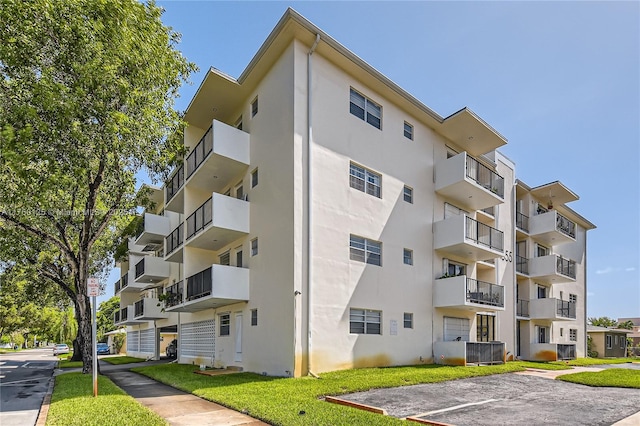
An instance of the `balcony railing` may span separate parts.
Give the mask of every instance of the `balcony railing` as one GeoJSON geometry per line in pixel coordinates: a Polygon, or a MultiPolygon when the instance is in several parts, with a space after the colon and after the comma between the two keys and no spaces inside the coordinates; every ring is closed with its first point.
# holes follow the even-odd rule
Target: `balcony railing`
{"type": "Polygon", "coordinates": [[[187,232],[186,239],[188,240],[199,231],[205,228],[208,224],[212,222],[212,198],[210,198],[207,200],[187,218],[187,232]]]}
{"type": "Polygon", "coordinates": [[[135,266],[135,277],[136,279],[143,275],[145,271],[145,260],[143,257],[135,266]]]}
{"type": "Polygon", "coordinates": [[[569,359],[575,359],[576,357],[576,345],[574,344],[558,344],[557,347],[557,358],[558,360],[569,359]]]}
{"type": "Polygon", "coordinates": [[[504,198],[504,178],[497,174],[474,158],[468,155],[466,157],[466,176],[473,180],[481,186],[497,195],[501,198],[504,198]]]}
{"type": "Polygon", "coordinates": [[[525,317],[529,317],[530,316],[529,311],[529,300],[519,299],[517,301],[516,312],[517,316],[525,317]]]}
{"type": "Polygon", "coordinates": [[[120,310],[120,321],[127,321],[128,319],[128,308],[126,307],[120,310]]]}
{"type": "Polygon", "coordinates": [[[487,364],[504,363],[504,342],[466,342],[466,363],[487,364]]]}
{"type": "Polygon", "coordinates": [[[557,302],[557,314],[563,318],[567,318],[576,319],[576,306],[575,302],[565,301],[558,299],[557,302]]]}
{"type": "Polygon", "coordinates": [[[529,273],[529,261],[527,258],[517,255],[516,256],[516,271],[520,273],[528,275],[529,273]]]}
{"type": "Polygon", "coordinates": [[[120,289],[122,290],[128,286],[128,273],[126,273],[121,277],[120,284],[120,289]]]}
{"type": "Polygon", "coordinates": [[[142,299],[134,303],[134,318],[137,317],[143,316],[144,314],[144,299],[142,299]]]}
{"type": "Polygon", "coordinates": [[[212,287],[212,271],[210,267],[202,271],[187,278],[187,301],[195,300],[203,297],[211,295],[212,287]]]}
{"type": "Polygon", "coordinates": [[[174,284],[170,286],[165,289],[165,295],[167,296],[165,300],[165,307],[169,308],[170,307],[178,305],[183,303],[183,281],[174,284]]]}
{"type": "Polygon", "coordinates": [[[557,257],[556,269],[557,273],[567,276],[574,279],[576,278],[576,272],[575,261],[569,259],[565,259],[561,256],[557,257]]]}
{"type": "Polygon", "coordinates": [[[118,310],[114,312],[113,316],[114,324],[116,324],[120,322],[120,310],[118,310]]]}
{"type": "Polygon", "coordinates": [[[141,217],[140,215],[139,218],[135,232],[135,235],[134,240],[137,240],[140,236],[145,230],[145,216],[144,213],[141,217]]]}
{"type": "Polygon", "coordinates": [[[182,223],[177,227],[165,238],[166,242],[166,255],[171,253],[176,249],[183,244],[183,223],[182,223]]]}
{"type": "Polygon", "coordinates": [[[184,167],[182,164],[177,170],[170,180],[166,182],[166,199],[168,203],[184,184],[184,167]]]}
{"type": "Polygon", "coordinates": [[[466,238],[495,250],[502,251],[503,249],[503,232],[475,220],[467,216],[466,219],[466,238]]]}
{"type": "Polygon", "coordinates": [[[120,280],[117,280],[114,284],[114,294],[117,294],[120,290],[121,289],[120,280]]]}
{"type": "Polygon", "coordinates": [[[467,278],[466,297],[469,302],[504,307],[504,287],[502,286],[486,282],[476,280],[471,278],[467,278]]]}
{"type": "Polygon", "coordinates": [[[529,232],[529,217],[518,211],[516,211],[516,227],[521,230],[525,232],[529,232]]]}
{"type": "Polygon", "coordinates": [[[575,239],[576,233],[576,224],[572,221],[559,213],[557,213],[556,218],[556,229],[560,232],[570,237],[575,239]]]}
{"type": "Polygon", "coordinates": [[[213,126],[209,127],[209,128],[190,154],[188,155],[186,163],[187,163],[187,178],[189,178],[197,169],[212,150],[213,148],[213,141],[212,132],[213,126]]]}

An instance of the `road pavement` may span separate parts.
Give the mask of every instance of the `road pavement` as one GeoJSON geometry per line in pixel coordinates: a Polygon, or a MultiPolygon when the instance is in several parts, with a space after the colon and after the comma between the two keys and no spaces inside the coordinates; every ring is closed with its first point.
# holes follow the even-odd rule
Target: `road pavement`
{"type": "Polygon", "coordinates": [[[52,355],[52,348],[40,348],[12,353],[0,354],[0,426],[24,426],[35,425],[37,417],[58,359],[52,355]]]}

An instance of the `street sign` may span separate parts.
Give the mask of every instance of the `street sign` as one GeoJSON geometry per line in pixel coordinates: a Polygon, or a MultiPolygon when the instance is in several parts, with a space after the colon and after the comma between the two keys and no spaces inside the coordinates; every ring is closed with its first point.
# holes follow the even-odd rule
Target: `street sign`
{"type": "Polygon", "coordinates": [[[100,296],[100,287],[98,278],[92,277],[91,277],[87,279],[87,296],[92,297],[96,297],[100,296]]]}

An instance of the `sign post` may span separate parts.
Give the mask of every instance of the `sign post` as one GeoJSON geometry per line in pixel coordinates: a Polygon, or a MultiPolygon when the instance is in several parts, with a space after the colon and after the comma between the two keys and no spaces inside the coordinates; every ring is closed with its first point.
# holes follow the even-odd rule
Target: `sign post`
{"type": "Polygon", "coordinates": [[[99,280],[93,276],[87,279],[87,295],[91,297],[92,307],[92,364],[93,386],[93,396],[97,397],[98,393],[97,370],[97,347],[96,343],[97,337],[96,310],[96,297],[99,296],[100,292],[99,280]]]}

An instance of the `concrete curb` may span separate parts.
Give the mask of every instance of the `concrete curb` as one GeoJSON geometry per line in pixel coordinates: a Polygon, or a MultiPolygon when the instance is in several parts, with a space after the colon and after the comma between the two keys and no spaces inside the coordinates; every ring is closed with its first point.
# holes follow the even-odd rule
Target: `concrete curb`
{"type": "Polygon", "coordinates": [[[388,415],[386,410],[376,407],[360,403],[350,401],[335,397],[331,396],[326,396],[325,399],[326,402],[347,406],[363,410],[372,412],[377,414],[388,415]]]}
{"type": "Polygon", "coordinates": [[[55,383],[55,375],[52,375],[49,381],[49,385],[46,393],[43,399],[43,402],[40,409],[35,426],[45,426],[47,418],[50,405],[51,398],[53,391],[55,383]]]}

